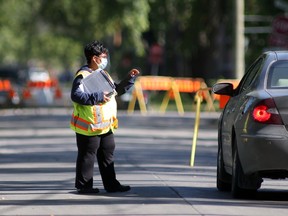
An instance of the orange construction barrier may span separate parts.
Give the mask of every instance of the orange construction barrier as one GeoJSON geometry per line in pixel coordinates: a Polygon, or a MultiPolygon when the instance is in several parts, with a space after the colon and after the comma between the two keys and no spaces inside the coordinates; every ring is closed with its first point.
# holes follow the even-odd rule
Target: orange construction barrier
{"type": "MultiPolygon", "coordinates": [[[[175,78],[174,80],[178,87],[179,92],[184,93],[195,93],[200,89],[207,86],[206,85],[204,86],[202,85],[205,83],[203,79],[201,78],[175,78]]],[[[173,92],[170,92],[170,98],[174,98],[173,92]]]]}
{"type": "Polygon", "coordinates": [[[171,85],[172,79],[171,77],[150,76],[142,76],[138,78],[139,83],[140,82],[142,90],[146,90],[161,91],[167,91],[171,89],[171,85]]]}
{"type": "Polygon", "coordinates": [[[2,80],[4,89],[7,91],[11,90],[12,89],[10,80],[2,80]]]}
{"type": "Polygon", "coordinates": [[[220,96],[219,99],[219,108],[222,109],[223,109],[229,100],[230,98],[230,96],[224,95],[218,95],[220,96]]]}
{"type": "Polygon", "coordinates": [[[50,80],[42,81],[29,81],[27,82],[25,87],[23,90],[22,95],[24,99],[29,99],[32,97],[31,90],[33,89],[37,89],[50,88],[54,90],[54,98],[57,99],[61,99],[63,95],[62,96],[62,91],[59,85],[57,80],[55,79],[48,79],[50,80]]]}
{"type": "Polygon", "coordinates": [[[10,80],[4,79],[2,80],[0,80],[0,90],[5,91],[10,91],[12,88],[10,80]]]}
{"type": "Polygon", "coordinates": [[[0,80],[0,91],[4,91],[8,93],[9,98],[13,98],[16,94],[16,93],[12,85],[11,86],[11,81],[7,79],[2,79],[4,80],[0,80]]]}
{"type": "Polygon", "coordinates": [[[179,92],[194,93],[198,91],[201,87],[202,83],[204,83],[204,80],[201,78],[175,78],[175,82],[178,86],[179,92]]]}
{"type": "Polygon", "coordinates": [[[143,92],[144,90],[155,91],[165,91],[167,92],[163,99],[160,110],[164,113],[166,109],[169,101],[169,92],[172,91],[175,96],[175,100],[179,115],[184,113],[182,102],[179,93],[177,84],[176,86],[172,77],[158,76],[141,76],[136,80],[132,94],[132,98],[128,106],[128,112],[130,113],[134,111],[136,100],[138,100],[140,108],[142,114],[146,113],[147,111],[144,99],[143,92]]]}
{"type": "MultiPolygon", "coordinates": [[[[207,86],[202,78],[175,78],[163,76],[141,76],[136,80],[131,100],[128,107],[128,112],[133,112],[134,110],[136,100],[138,99],[140,110],[143,114],[147,112],[145,103],[143,95],[143,90],[150,91],[167,91],[162,101],[160,109],[161,112],[165,112],[168,105],[170,99],[174,99],[178,110],[179,115],[184,113],[183,105],[181,99],[180,92],[187,93],[196,93],[199,89],[203,88],[207,88],[207,86]]],[[[209,109],[214,109],[213,102],[212,98],[208,90],[203,93],[209,107],[209,109]]]]}

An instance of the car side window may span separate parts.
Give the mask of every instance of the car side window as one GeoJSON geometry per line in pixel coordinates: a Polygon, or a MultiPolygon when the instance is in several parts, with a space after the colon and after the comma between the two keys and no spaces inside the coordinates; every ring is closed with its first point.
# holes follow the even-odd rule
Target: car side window
{"type": "Polygon", "coordinates": [[[260,58],[249,68],[247,72],[242,79],[238,87],[239,88],[237,92],[237,94],[239,94],[244,91],[249,87],[251,86],[251,85],[256,79],[260,73],[262,64],[264,59],[262,58],[260,58]]]}
{"type": "Polygon", "coordinates": [[[269,70],[268,81],[268,88],[274,89],[282,88],[288,89],[288,61],[284,61],[284,60],[273,64],[270,68],[269,70]]]}

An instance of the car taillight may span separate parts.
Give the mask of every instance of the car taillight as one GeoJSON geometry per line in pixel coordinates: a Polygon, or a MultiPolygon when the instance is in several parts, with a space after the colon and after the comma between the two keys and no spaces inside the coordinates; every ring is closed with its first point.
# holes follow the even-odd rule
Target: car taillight
{"type": "Polygon", "coordinates": [[[272,124],[283,124],[282,120],[278,111],[276,107],[275,103],[273,99],[266,99],[257,104],[254,108],[252,114],[254,120],[261,123],[272,124]]]}

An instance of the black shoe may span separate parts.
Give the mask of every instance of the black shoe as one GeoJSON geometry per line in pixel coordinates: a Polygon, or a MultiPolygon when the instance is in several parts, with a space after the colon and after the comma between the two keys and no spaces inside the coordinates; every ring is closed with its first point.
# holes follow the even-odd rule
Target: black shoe
{"type": "Polygon", "coordinates": [[[125,192],[130,190],[131,188],[130,186],[120,185],[118,185],[118,186],[110,188],[106,188],[105,190],[110,193],[117,192],[125,192]]]}
{"type": "Polygon", "coordinates": [[[94,194],[99,193],[99,189],[97,188],[84,188],[80,189],[77,189],[77,192],[80,194],[94,194]]]}

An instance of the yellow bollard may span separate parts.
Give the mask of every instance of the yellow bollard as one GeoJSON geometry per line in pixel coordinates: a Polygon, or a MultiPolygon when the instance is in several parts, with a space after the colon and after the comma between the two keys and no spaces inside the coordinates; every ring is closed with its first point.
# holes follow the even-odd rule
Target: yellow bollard
{"type": "Polygon", "coordinates": [[[206,92],[211,90],[211,88],[202,88],[197,91],[195,96],[196,104],[196,111],[195,118],[194,131],[192,144],[191,155],[190,162],[190,166],[193,167],[194,165],[196,149],[196,144],[198,136],[198,131],[200,123],[200,117],[201,107],[201,103],[203,100],[202,92],[206,92]]]}
{"type": "Polygon", "coordinates": [[[200,90],[196,92],[195,98],[196,102],[196,113],[195,118],[194,131],[192,144],[191,155],[190,162],[190,166],[192,167],[194,166],[195,156],[196,148],[196,144],[198,136],[198,132],[200,121],[200,113],[201,103],[203,99],[201,95],[199,94],[202,92],[201,89],[200,90]]]}

